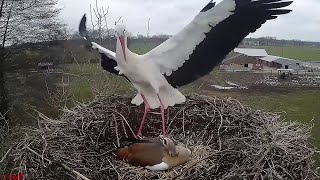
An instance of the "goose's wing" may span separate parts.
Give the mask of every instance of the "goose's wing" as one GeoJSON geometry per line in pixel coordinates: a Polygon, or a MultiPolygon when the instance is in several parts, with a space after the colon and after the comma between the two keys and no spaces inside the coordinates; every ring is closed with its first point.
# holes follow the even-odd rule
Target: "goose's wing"
{"type": "Polygon", "coordinates": [[[146,61],[153,61],[155,64],[166,77],[168,81],[172,86],[177,87],[190,83],[207,74],[224,59],[227,54],[231,51],[249,34],[256,31],[263,24],[268,20],[275,19],[280,15],[289,13],[292,10],[280,9],[290,5],[293,1],[271,0],[224,0],[217,5],[211,2],[183,29],[178,33],[160,45],[143,56],[146,61]]]}

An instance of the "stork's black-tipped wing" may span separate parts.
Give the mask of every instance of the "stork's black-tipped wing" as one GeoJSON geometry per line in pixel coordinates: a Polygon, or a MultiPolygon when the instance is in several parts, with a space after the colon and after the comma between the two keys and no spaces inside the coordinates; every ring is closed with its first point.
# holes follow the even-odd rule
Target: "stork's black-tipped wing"
{"type": "Polygon", "coordinates": [[[84,14],[80,22],[79,27],[79,32],[80,36],[89,41],[92,46],[93,49],[97,49],[99,52],[101,56],[101,65],[103,69],[109,72],[114,74],[119,75],[119,73],[118,71],[114,69],[117,65],[116,56],[115,58],[115,53],[105,48],[104,48],[98,44],[93,42],[91,42],[91,38],[89,37],[86,24],[87,18],[86,19],[86,14],[84,14]]]}
{"type": "Polygon", "coordinates": [[[246,36],[260,28],[267,20],[276,19],[278,15],[287,14],[292,10],[279,9],[290,5],[293,1],[271,0],[225,0],[213,7],[208,4],[194,19],[194,20],[181,31],[148,53],[143,56],[147,59],[154,62],[165,76],[170,84],[175,87],[183,86],[194,81],[207,74],[224,59],[226,55],[236,47],[246,36]]]}
{"type": "Polygon", "coordinates": [[[214,2],[212,1],[214,0],[211,0],[201,11],[201,12],[205,12],[209,10],[214,7],[216,3],[214,2]]]}
{"type": "Polygon", "coordinates": [[[79,27],[79,32],[80,36],[86,39],[87,40],[89,40],[89,38],[86,25],[87,17],[86,19],[86,14],[84,14],[80,22],[79,27]]]}

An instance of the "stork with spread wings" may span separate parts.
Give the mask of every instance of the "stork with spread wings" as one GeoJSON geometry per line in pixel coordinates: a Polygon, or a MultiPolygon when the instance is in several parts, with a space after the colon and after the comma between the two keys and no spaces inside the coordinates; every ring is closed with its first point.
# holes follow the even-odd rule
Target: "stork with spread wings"
{"type": "MultiPolygon", "coordinates": [[[[212,1],[206,6],[201,11],[188,25],[175,35],[144,55],[139,55],[130,51],[127,47],[127,31],[124,25],[117,25],[115,29],[117,39],[116,52],[113,52],[92,41],[92,47],[100,52],[101,56],[101,64],[104,69],[112,73],[125,76],[137,90],[138,94],[133,98],[132,103],[138,105],[144,102],[145,110],[137,136],[141,137],[148,110],[160,107],[163,127],[163,135],[166,136],[164,116],[164,110],[169,106],[184,103],[186,99],[184,95],[176,89],[176,88],[190,83],[207,74],[224,59],[226,55],[234,49],[246,36],[260,28],[266,21],[275,19],[280,15],[287,14],[292,10],[282,9],[290,5],[293,1],[273,0],[224,0],[216,5],[212,1]]],[[[84,15],[79,26],[80,35],[88,39],[86,24],[86,18],[84,15]]]]}

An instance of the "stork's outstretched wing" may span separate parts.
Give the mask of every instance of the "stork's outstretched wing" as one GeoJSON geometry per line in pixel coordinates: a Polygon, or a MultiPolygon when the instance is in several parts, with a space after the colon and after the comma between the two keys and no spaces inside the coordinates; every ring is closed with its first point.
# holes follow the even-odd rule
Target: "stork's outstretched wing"
{"type": "Polygon", "coordinates": [[[276,19],[278,15],[287,14],[292,10],[279,9],[290,5],[293,1],[271,0],[224,0],[216,6],[211,2],[195,17],[191,23],[178,33],[154,49],[144,55],[144,59],[152,61],[158,66],[162,74],[165,74],[168,81],[172,86],[177,87],[187,84],[211,72],[213,68],[221,62],[229,52],[233,50],[249,33],[254,32],[264,24],[267,20],[276,19]]]}
{"type": "Polygon", "coordinates": [[[96,43],[92,42],[91,42],[91,38],[89,37],[86,25],[86,15],[83,15],[83,16],[80,22],[79,29],[80,36],[82,37],[91,43],[93,50],[94,49],[98,50],[101,56],[101,65],[103,68],[105,70],[111,73],[119,75],[119,71],[115,70],[114,68],[117,66],[116,55],[114,52],[103,47],[96,43]]]}

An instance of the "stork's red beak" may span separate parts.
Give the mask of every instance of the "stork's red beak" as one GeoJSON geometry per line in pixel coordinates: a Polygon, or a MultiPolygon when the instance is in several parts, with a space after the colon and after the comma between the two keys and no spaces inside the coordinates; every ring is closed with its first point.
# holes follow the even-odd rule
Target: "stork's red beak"
{"type": "Polygon", "coordinates": [[[126,62],[126,54],[125,49],[126,47],[125,36],[120,36],[119,38],[121,45],[124,57],[124,58],[126,62]]]}

